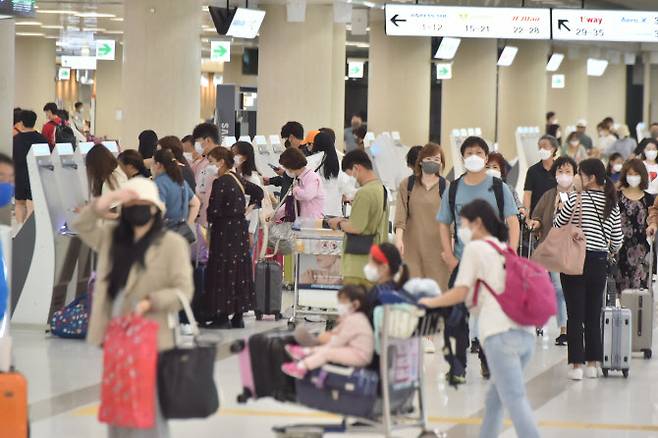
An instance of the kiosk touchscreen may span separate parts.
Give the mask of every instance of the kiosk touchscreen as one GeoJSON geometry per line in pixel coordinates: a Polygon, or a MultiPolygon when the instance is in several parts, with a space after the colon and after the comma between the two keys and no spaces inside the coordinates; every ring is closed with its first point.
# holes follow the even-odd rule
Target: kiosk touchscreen
{"type": "Polygon", "coordinates": [[[261,175],[268,177],[274,177],[276,175],[271,166],[278,166],[278,160],[275,160],[274,154],[264,135],[256,135],[253,140],[253,144],[255,155],[256,166],[261,175]]]}

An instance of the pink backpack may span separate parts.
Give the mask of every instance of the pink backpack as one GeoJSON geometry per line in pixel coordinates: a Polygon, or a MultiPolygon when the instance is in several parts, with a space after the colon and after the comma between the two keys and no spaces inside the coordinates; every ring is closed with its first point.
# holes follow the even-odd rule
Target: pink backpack
{"type": "Polygon", "coordinates": [[[477,305],[478,295],[481,283],[487,288],[498,302],[504,313],[513,321],[520,325],[542,327],[550,317],[556,314],[557,308],[555,290],[547,270],[531,260],[520,257],[510,248],[502,249],[493,243],[487,241],[497,252],[505,257],[506,282],[504,292],[500,294],[495,293],[484,280],[478,279],[474,290],[473,306],[477,305]]]}

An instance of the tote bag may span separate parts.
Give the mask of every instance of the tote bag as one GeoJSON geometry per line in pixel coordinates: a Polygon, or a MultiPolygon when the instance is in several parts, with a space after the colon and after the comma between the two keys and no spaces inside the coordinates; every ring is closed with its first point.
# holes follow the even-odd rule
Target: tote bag
{"type": "Polygon", "coordinates": [[[586,252],[586,238],[580,226],[582,225],[582,200],[580,192],[577,196],[576,208],[578,211],[578,225],[573,223],[577,211],[574,210],[568,224],[560,228],[551,228],[546,238],[536,249],[531,258],[532,260],[545,267],[548,271],[563,273],[569,275],[582,275],[583,271],[586,252]]]}

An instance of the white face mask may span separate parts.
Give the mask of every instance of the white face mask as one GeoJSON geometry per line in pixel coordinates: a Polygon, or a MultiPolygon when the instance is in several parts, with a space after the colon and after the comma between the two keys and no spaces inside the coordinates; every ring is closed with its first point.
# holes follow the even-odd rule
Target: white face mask
{"type": "Polygon", "coordinates": [[[363,271],[367,281],[374,283],[378,281],[380,277],[378,268],[377,267],[369,263],[364,266],[363,271]]]}
{"type": "Polygon", "coordinates": [[[656,150],[647,150],[649,151],[645,151],[645,157],[649,160],[653,161],[654,159],[655,161],[658,156],[658,151],[656,150]]]}
{"type": "Polygon", "coordinates": [[[500,171],[492,168],[488,169],[487,170],[487,175],[489,175],[493,177],[501,179],[502,176],[500,171]]]}
{"type": "Polygon", "coordinates": [[[458,230],[457,234],[458,238],[462,243],[464,246],[471,242],[473,233],[471,229],[469,227],[461,226],[458,230]]]}
{"type": "Polygon", "coordinates": [[[556,176],[556,180],[559,186],[565,189],[566,189],[570,188],[573,184],[573,179],[574,179],[573,175],[563,174],[559,174],[556,176]]]}
{"type": "Polygon", "coordinates": [[[203,155],[204,151],[204,149],[201,143],[199,142],[195,142],[194,146],[195,150],[198,154],[203,155]]]}
{"type": "Polygon", "coordinates": [[[291,171],[287,169],[286,168],[285,172],[287,176],[293,179],[296,178],[296,175],[291,171]]]}
{"type": "Polygon", "coordinates": [[[629,186],[635,188],[639,187],[639,186],[641,182],[641,176],[637,175],[626,175],[626,180],[629,186]]]}
{"type": "Polygon", "coordinates": [[[337,305],[337,312],[339,316],[344,316],[352,313],[353,312],[352,305],[347,303],[340,303],[340,301],[337,305]]]}
{"type": "Polygon", "coordinates": [[[236,167],[240,166],[244,161],[244,159],[242,156],[238,155],[237,154],[234,158],[234,162],[236,167]]]}
{"type": "Polygon", "coordinates": [[[209,175],[216,175],[218,172],[218,167],[214,164],[209,164],[206,168],[206,173],[209,175]]]}
{"type": "Polygon", "coordinates": [[[539,151],[539,156],[542,161],[544,161],[550,159],[552,156],[553,158],[554,152],[551,150],[549,150],[541,148],[539,151]]]}
{"type": "Polygon", "coordinates": [[[190,163],[193,161],[193,157],[192,153],[188,152],[184,152],[183,155],[186,160],[190,163]]]}
{"type": "Polygon", "coordinates": [[[612,165],[612,170],[616,173],[622,172],[621,171],[623,167],[623,164],[619,163],[612,165]]]}
{"type": "Polygon", "coordinates": [[[569,142],[571,146],[575,147],[579,145],[580,143],[580,141],[578,140],[573,140],[569,142]]]}
{"type": "Polygon", "coordinates": [[[485,166],[485,160],[481,157],[477,155],[472,155],[464,159],[464,165],[467,171],[475,173],[482,171],[485,166]]]}

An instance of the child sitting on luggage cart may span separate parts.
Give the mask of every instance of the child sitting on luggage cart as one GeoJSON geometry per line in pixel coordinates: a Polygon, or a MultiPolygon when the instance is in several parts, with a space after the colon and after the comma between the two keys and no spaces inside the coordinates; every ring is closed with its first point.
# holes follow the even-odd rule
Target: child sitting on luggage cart
{"type": "Polygon", "coordinates": [[[287,352],[294,361],[283,364],[282,371],[286,374],[295,378],[302,379],[309,370],[316,369],[328,363],[356,367],[365,367],[372,361],[374,349],[374,336],[371,324],[367,315],[366,300],[366,290],[362,287],[348,284],[338,291],[338,303],[339,323],[333,330],[318,338],[318,341],[324,344],[317,347],[304,347],[293,344],[285,346],[287,352]]]}

